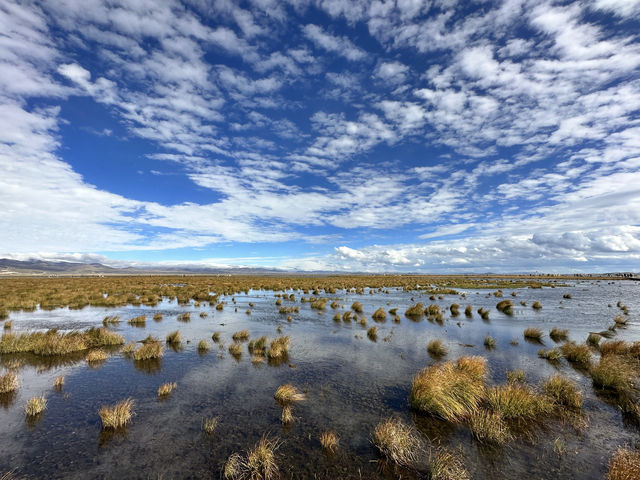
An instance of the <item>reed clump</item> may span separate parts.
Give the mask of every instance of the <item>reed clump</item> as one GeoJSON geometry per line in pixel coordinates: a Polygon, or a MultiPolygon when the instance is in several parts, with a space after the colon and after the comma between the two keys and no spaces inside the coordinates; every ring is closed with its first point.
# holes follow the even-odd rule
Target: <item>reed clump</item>
{"type": "Polygon", "coordinates": [[[206,353],[210,350],[211,346],[207,340],[203,339],[198,342],[197,348],[198,352],[202,353],[206,353]]]}
{"type": "Polygon", "coordinates": [[[88,353],[85,358],[89,365],[97,365],[107,360],[108,354],[104,350],[98,349],[97,350],[93,350],[88,353]]]}
{"type": "Polygon", "coordinates": [[[320,435],[319,439],[321,444],[324,449],[334,454],[338,447],[339,443],[339,438],[337,434],[333,431],[323,431],[320,435]]]}
{"type": "Polygon", "coordinates": [[[283,336],[275,339],[271,342],[268,352],[268,356],[270,359],[279,360],[287,358],[288,354],[288,350],[290,345],[290,336],[283,336]]]}
{"type": "Polygon", "coordinates": [[[567,360],[572,363],[586,367],[590,365],[592,353],[588,346],[583,344],[577,344],[573,342],[567,342],[560,347],[563,354],[567,360]]]}
{"type": "Polygon", "coordinates": [[[177,387],[177,383],[175,382],[166,382],[159,386],[157,393],[158,397],[165,398],[169,396],[177,387]]]}
{"type": "Polygon", "coordinates": [[[65,381],[65,376],[59,376],[55,378],[53,386],[56,391],[61,391],[64,385],[65,381]]]}
{"type": "Polygon", "coordinates": [[[494,386],[487,389],[487,394],[486,399],[490,409],[495,412],[499,413],[502,417],[509,420],[541,421],[554,410],[552,403],[544,396],[536,392],[530,387],[523,384],[509,383],[505,385],[494,386]]]}
{"type": "Polygon", "coordinates": [[[166,343],[176,345],[181,343],[181,336],[180,332],[177,330],[167,334],[166,339],[166,343]]]}
{"type": "Polygon", "coordinates": [[[202,428],[208,435],[212,435],[214,432],[218,422],[218,417],[208,417],[204,419],[203,420],[202,428]]]}
{"type": "Polygon", "coordinates": [[[298,401],[302,401],[306,399],[306,395],[302,393],[298,392],[297,388],[291,384],[282,384],[276,391],[274,395],[275,400],[282,405],[287,405],[298,401]]]}
{"type": "Polygon", "coordinates": [[[535,301],[532,305],[532,308],[536,310],[542,309],[542,305],[539,301],[535,301]]]}
{"type": "Polygon", "coordinates": [[[512,315],[513,313],[513,303],[511,300],[507,299],[499,302],[496,306],[497,310],[501,311],[503,313],[508,315],[512,315]]]}
{"type": "Polygon", "coordinates": [[[569,333],[567,329],[560,329],[556,327],[555,327],[550,330],[549,337],[555,342],[559,342],[568,340],[568,335],[569,333]]]}
{"type": "Polygon", "coordinates": [[[418,303],[408,308],[405,312],[405,316],[410,317],[419,317],[423,315],[424,315],[425,311],[423,304],[419,301],[418,303]]]}
{"type": "Polygon", "coordinates": [[[492,336],[487,335],[484,340],[484,346],[488,349],[494,349],[496,346],[496,342],[495,338],[491,337],[492,336]]]}
{"type": "Polygon", "coordinates": [[[591,332],[590,332],[587,338],[586,343],[591,346],[596,347],[598,347],[601,339],[602,339],[602,337],[599,333],[591,332]]]}
{"type": "Polygon", "coordinates": [[[92,328],[87,330],[62,333],[54,329],[43,332],[33,332],[16,334],[12,333],[4,333],[0,339],[0,354],[7,353],[31,353],[44,356],[64,355],[94,348],[124,344],[124,338],[120,335],[105,328],[92,328]]]}
{"type": "Polygon", "coordinates": [[[232,336],[232,338],[235,342],[239,342],[248,340],[250,336],[250,332],[247,330],[236,331],[232,336]]]}
{"type": "Polygon", "coordinates": [[[155,322],[159,322],[162,321],[163,317],[163,314],[158,312],[153,315],[153,319],[155,322]]]}
{"type": "Polygon", "coordinates": [[[473,315],[473,309],[472,305],[467,305],[464,312],[466,317],[470,319],[473,315]]]}
{"type": "Polygon", "coordinates": [[[128,319],[128,323],[133,326],[144,326],[146,323],[146,315],[141,315],[128,319]]]}
{"type": "Polygon", "coordinates": [[[158,342],[149,342],[144,344],[134,351],[133,354],[134,360],[138,361],[154,359],[162,357],[164,353],[162,345],[158,342]]]}
{"type": "Polygon", "coordinates": [[[384,309],[383,308],[379,308],[372,314],[372,318],[373,320],[378,322],[382,322],[386,321],[387,315],[384,309]]]}
{"type": "Polygon", "coordinates": [[[425,456],[426,450],[424,443],[416,432],[414,428],[395,418],[388,418],[377,425],[374,430],[373,435],[373,442],[379,450],[381,454],[391,461],[399,465],[410,468],[415,467],[419,460],[425,456]]]}
{"type": "Polygon", "coordinates": [[[460,422],[477,410],[484,396],[486,369],[486,359],[479,357],[461,357],[456,362],[450,361],[443,364],[430,366],[418,373],[413,379],[410,397],[410,404],[415,410],[440,417],[451,422],[460,422]]]}
{"type": "Polygon", "coordinates": [[[351,309],[357,313],[362,313],[363,311],[363,305],[359,302],[355,301],[357,302],[353,302],[351,306],[351,309]]]}
{"type": "Polygon", "coordinates": [[[567,378],[557,374],[546,379],[542,385],[542,389],[545,395],[550,398],[555,405],[573,409],[581,409],[583,401],[581,393],[576,383],[567,378]]]}
{"type": "Polygon", "coordinates": [[[507,382],[510,383],[524,383],[526,380],[526,375],[523,369],[516,369],[514,370],[508,371],[506,372],[507,382]]]}
{"type": "Polygon", "coordinates": [[[463,464],[459,453],[443,448],[436,448],[430,452],[428,461],[429,467],[429,475],[431,480],[469,480],[470,477],[463,464]]]}
{"type": "Polygon", "coordinates": [[[213,342],[218,343],[220,340],[221,332],[215,332],[212,334],[212,338],[213,342]]]}
{"type": "Polygon", "coordinates": [[[450,305],[450,309],[449,307],[452,316],[455,317],[459,315],[459,308],[460,308],[459,304],[455,303],[454,303],[450,305]]]}
{"type": "Polygon", "coordinates": [[[104,326],[112,325],[113,324],[117,324],[121,322],[120,316],[114,315],[112,316],[105,316],[102,322],[104,326]]]}
{"type": "Polygon", "coordinates": [[[185,323],[189,322],[191,318],[190,316],[190,312],[185,312],[180,314],[179,314],[177,318],[177,321],[185,323]]]}
{"type": "Polygon", "coordinates": [[[47,405],[47,401],[45,396],[38,397],[34,397],[30,398],[25,406],[25,411],[26,415],[32,417],[40,414],[45,410],[47,405]]]}
{"type": "Polygon", "coordinates": [[[18,389],[19,385],[17,373],[13,372],[8,372],[1,376],[0,377],[0,394],[10,393],[18,389]]]}
{"type": "Polygon", "coordinates": [[[490,312],[490,310],[485,309],[481,307],[481,308],[478,309],[477,312],[481,317],[484,320],[489,320],[490,312]]]}
{"type": "Polygon", "coordinates": [[[133,414],[133,407],[134,403],[133,399],[129,398],[110,406],[103,406],[98,413],[102,421],[102,425],[104,429],[118,429],[126,426],[131,421],[133,414]]]}
{"type": "Polygon", "coordinates": [[[619,447],[609,461],[608,470],[606,476],[606,480],[632,480],[640,478],[640,450],[621,447],[619,447]]]}
{"type": "Polygon", "coordinates": [[[236,343],[232,343],[229,347],[228,349],[231,355],[237,358],[239,358],[242,354],[242,344],[236,343]]]}
{"type": "Polygon", "coordinates": [[[551,349],[540,349],[538,352],[538,357],[554,362],[561,360],[564,356],[563,351],[558,348],[551,349]]]}
{"type": "Polygon", "coordinates": [[[504,420],[501,413],[482,410],[478,410],[470,414],[468,421],[469,428],[472,434],[479,442],[488,443],[499,445],[503,445],[512,439],[512,435],[508,426],[504,420]]]}
{"type": "Polygon", "coordinates": [[[427,343],[427,351],[432,357],[437,358],[441,358],[447,354],[447,350],[441,339],[435,339],[427,343]]]}
{"type": "Polygon", "coordinates": [[[523,334],[525,339],[532,340],[540,343],[543,335],[543,333],[539,328],[531,327],[530,327],[525,329],[523,334]]]}

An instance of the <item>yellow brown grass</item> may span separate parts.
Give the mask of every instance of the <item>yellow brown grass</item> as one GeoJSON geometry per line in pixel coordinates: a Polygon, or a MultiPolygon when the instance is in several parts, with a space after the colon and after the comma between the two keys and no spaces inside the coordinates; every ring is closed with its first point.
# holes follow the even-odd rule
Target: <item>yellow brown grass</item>
{"type": "Polygon", "coordinates": [[[159,397],[168,397],[177,387],[177,383],[175,382],[166,382],[159,386],[157,393],[159,397]]]}
{"type": "Polygon", "coordinates": [[[320,435],[319,439],[321,444],[324,449],[334,454],[338,447],[339,442],[339,438],[337,434],[333,431],[323,431],[320,435]]]}
{"type": "Polygon", "coordinates": [[[25,406],[25,412],[27,416],[35,416],[41,414],[45,410],[47,405],[47,401],[45,396],[38,397],[34,397],[30,398],[25,406]]]}
{"type": "Polygon", "coordinates": [[[576,383],[567,378],[558,374],[550,377],[543,382],[542,387],[543,392],[550,398],[555,405],[573,409],[581,409],[583,401],[581,393],[576,383]]]}
{"type": "Polygon", "coordinates": [[[437,339],[429,341],[427,346],[427,350],[430,355],[435,358],[441,358],[447,354],[447,350],[445,346],[442,341],[443,340],[437,339]]]}
{"type": "Polygon", "coordinates": [[[133,407],[134,403],[133,399],[129,398],[110,406],[102,406],[99,412],[99,415],[102,421],[102,425],[104,429],[118,429],[126,426],[131,421],[133,414],[133,407]]]}
{"type": "Polygon", "coordinates": [[[411,468],[425,455],[425,445],[414,428],[395,418],[388,418],[377,425],[374,430],[373,435],[373,442],[379,450],[381,454],[391,461],[399,465],[411,468]]]}
{"type": "Polygon", "coordinates": [[[164,353],[162,345],[158,342],[149,342],[144,344],[134,351],[133,356],[136,361],[145,360],[160,358],[162,357],[164,353]]]}
{"type": "Polygon", "coordinates": [[[536,392],[530,387],[526,385],[513,383],[509,383],[505,385],[494,386],[487,389],[486,399],[491,410],[498,413],[505,419],[532,421],[536,420],[541,421],[553,410],[553,405],[546,397],[536,392]]]}
{"type": "Polygon", "coordinates": [[[8,393],[17,390],[19,386],[18,377],[15,372],[8,372],[1,376],[0,377],[0,394],[8,393]]]}
{"type": "Polygon", "coordinates": [[[609,461],[608,470],[606,476],[606,480],[636,480],[640,478],[640,450],[621,447],[619,447],[609,461]]]}

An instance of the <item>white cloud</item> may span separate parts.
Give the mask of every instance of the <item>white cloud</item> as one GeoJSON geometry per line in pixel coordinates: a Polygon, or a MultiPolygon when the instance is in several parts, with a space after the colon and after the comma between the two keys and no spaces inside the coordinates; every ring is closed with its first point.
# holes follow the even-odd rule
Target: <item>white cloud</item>
{"type": "Polygon", "coordinates": [[[366,52],[355,45],[346,37],[335,36],[325,31],[319,25],[309,24],[303,27],[303,32],[307,38],[319,47],[327,51],[343,56],[349,60],[354,61],[362,60],[368,56],[366,52]]]}

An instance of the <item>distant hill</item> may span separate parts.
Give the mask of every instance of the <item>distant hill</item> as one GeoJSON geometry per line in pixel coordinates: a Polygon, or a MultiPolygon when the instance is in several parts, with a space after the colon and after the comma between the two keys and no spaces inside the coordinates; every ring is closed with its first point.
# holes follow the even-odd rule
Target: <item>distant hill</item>
{"type": "Polygon", "coordinates": [[[252,268],[248,267],[244,268],[240,267],[233,268],[191,267],[177,266],[179,267],[151,266],[141,268],[131,267],[112,267],[97,263],[86,263],[59,261],[31,260],[26,261],[7,259],[0,259],[0,276],[66,276],[75,275],[84,276],[107,275],[137,275],[188,274],[192,275],[237,274],[256,275],[274,273],[284,274],[288,272],[272,269],[252,268]]]}

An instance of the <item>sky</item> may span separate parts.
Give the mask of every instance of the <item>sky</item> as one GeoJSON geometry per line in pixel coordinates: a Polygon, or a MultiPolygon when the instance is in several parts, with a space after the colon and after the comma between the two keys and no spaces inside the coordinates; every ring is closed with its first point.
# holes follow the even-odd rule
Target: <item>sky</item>
{"type": "Polygon", "coordinates": [[[419,0],[249,0],[123,1],[113,0],[0,1],[0,257],[95,261],[111,265],[180,265],[251,266],[313,271],[461,273],[466,272],[593,272],[640,270],[640,0],[545,1],[419,0]]]}

